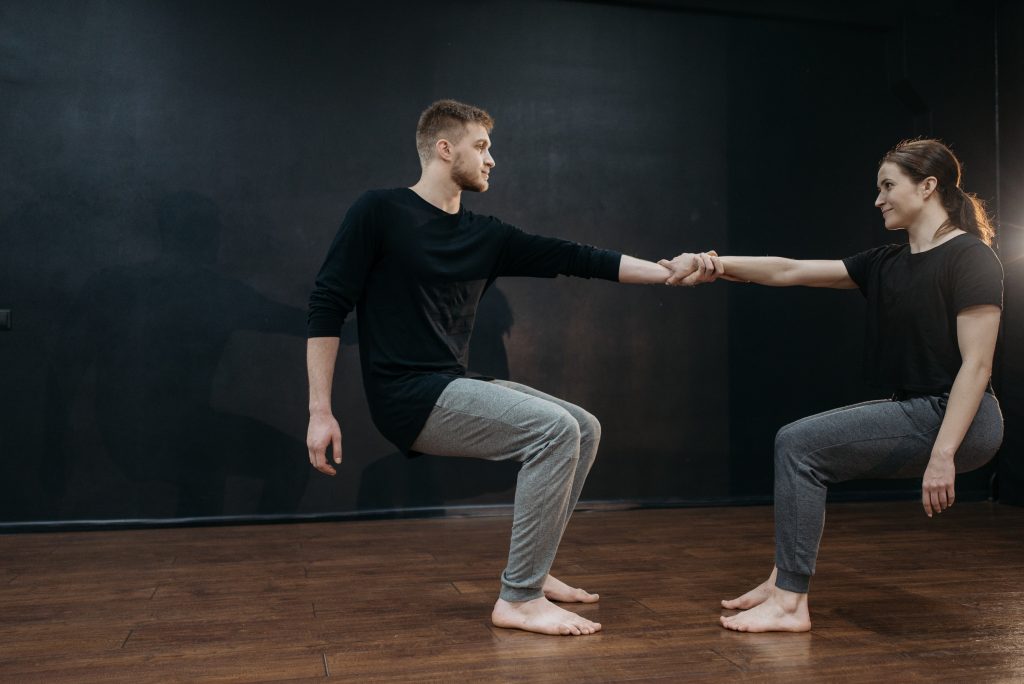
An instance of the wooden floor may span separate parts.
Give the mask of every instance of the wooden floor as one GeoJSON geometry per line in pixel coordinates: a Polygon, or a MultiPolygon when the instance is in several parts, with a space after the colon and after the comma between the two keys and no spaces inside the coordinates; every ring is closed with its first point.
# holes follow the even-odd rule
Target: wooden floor
{"type": "Polygon", "coordinates": [[[759,583],[772,567],[772,511],[764,507],[580,512],[574,517],[556,564],[556,574],[602,594],[601,602],[580,612],[605,624],[604,632],[590,637],[548,637],[492,628],[487,620],[506,550],[510,520],[507,516],[260,526],[0,535],[0,682],[334,681],[690,681],[971,682],[1024,681],[1024,509],[968,502],[931,521],[912,503],[832,505],[811,598],[813,633],[740,635],[717,627],[718,601],[759,583]]]}

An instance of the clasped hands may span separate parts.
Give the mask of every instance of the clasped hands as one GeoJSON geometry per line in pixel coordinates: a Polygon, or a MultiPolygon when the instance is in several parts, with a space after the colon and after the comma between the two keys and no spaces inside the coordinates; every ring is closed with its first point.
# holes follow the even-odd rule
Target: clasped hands
{"type": "Polygon", "coordinates": [[[683,253],[670,260],[662,259],[657,263],[672,272],[670,276],[664,284],[678,286],[693,286],[699,284],[713,282],[719,278],[734,280],[727,275],[721,260],[716,252],[712,251],[697,253],[683,253]]]}

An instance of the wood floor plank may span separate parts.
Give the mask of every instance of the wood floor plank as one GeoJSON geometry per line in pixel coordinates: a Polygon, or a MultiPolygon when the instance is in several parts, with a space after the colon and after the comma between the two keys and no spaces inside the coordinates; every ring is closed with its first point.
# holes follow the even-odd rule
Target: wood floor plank
{"type": "Polygon", "coordinates": [[[810,601],[815,630],[809,634],[734,634],[718,627],[719,603],[761,582],[772,568],[773,528],[770,508],[580,511],[569,527],[553,572],[602,595],[600,603],[578,607],[580,613],[605,625],[601,634],[579,638],[546,637],[491,627],[488,619],[507,549],[510,520],[505,516],[227,527],[0,535],[0,681],[35,682],[244,682],[310,682],[719,681],[790,682],[803,679],[829,682],[932,681],[1010,682],[1024,680],[1024,587],[1024,510],[985,503],[962,504],[931,521],[912,503],[831,505],[810,601]]]}

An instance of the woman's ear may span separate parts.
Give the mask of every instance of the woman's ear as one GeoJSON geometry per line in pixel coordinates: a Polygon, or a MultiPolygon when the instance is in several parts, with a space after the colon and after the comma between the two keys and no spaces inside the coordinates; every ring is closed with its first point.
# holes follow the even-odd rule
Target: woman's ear
{"type": "Polygon", "coordinates": [[[922,181],[919,187],[922,194],[923,199],[928,199],[934,192],[937,186],[937,179],[933,176],[929,176],[922,181]]]}

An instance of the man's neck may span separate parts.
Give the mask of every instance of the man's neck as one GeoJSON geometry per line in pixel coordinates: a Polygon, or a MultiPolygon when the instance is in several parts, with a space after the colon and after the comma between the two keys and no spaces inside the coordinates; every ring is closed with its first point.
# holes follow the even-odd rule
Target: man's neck
{"type": "Polygon", "coordinates": [[[427,202],[447,213],[452,214],[458,213],[461,203],[461,189],[448,178],[439,178],[425,170],[418,182],[409,188],[427,202]]]}

